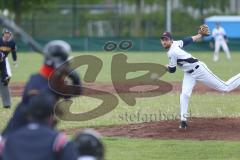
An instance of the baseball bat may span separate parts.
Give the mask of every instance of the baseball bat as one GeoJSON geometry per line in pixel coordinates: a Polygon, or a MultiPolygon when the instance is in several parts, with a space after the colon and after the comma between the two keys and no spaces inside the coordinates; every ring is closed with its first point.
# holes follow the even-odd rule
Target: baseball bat
{"type": "Polygon", "coordinates": [[[29,45],[32,49],[32,50],[37,52],[38,53],[43,54],[43,49],[41,45],[36,41],[28,34],[22,29],[14,23],[15,22],[11,20],[4,16],[0,15],[0,24],[5,27],[9,29],[19,36],[25,44],[29,45]]]}

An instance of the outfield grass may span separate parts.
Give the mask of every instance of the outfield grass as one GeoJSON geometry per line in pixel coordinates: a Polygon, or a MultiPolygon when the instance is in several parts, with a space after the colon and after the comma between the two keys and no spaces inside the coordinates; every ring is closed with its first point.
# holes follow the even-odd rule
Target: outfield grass
{"type": "MultiPolygon", "coordinates": [[[[168,93],[168,94],[161,96],[149,98],[138,98],[135,106],[129,106],[124,102],[119,99],[119,103],[117,107],[111,112],[105,115],[95,119],[87,121],[79,122],[61,122],[59,128],[91,127],[121,124],[137,123],[164,120],[179,119],[179,94],[175,93],[168,93]]],[[[197,94],[193,94],[193,95],[190,101],[190,116],[195,117],[240,117],[240,102],[239,95],[233,94],[225,94],[227,95],[209,93],[205,95],[197,94]]],[[[71,109],[72,113],[82,113],[90,110],[96,107],[101,101],[92,98],[84,97],[75,98],[71,109]]],[[[0,115],[1,119],[0,124],[1,128],[5,125],[6,121],[10,118],[12,111],[0,108],[0,115]]],[[[16,104],[21,98],[13,98],[14,104],[16,104]]]]}
{"type": "MultiPolygon", "coordinates": [[[[130,160],[134,159],[141,160],[151,159],[158,160],[173,160],[177,159],[186,160],[192,159],[199,160],[231,160],[240,159],[239,153],[239,149],[240,142],[220,141],[212,141],[168,140],[135,139],[121,138],[113,138],[105,137],[104,139],[107,149],[106,159],[113,160],[123,159],[130,160]]],[[[129,106],[118,97],[119,103],[116,109],[109,113],[101,117],[89,121],[81,122],[62,122],[58,128],[65,128],[88,127],[135,123],[139,123],[154,120],[174,119],[179,117],[179,93],[169,93],[162,96],[147,98],[138,98],[136,106],[129,106]],[[157,119],[150,119],[151,114],[156,114],[157,119]],[[131,118],[138,114],[140,118],[131,118]]],[[[190,110],[191,116],[204,117],[240,117],[240,102],[239,95],[235,94],[225,94],[227,95],[212,93],[206,94],[193,94],[190,103],[190,110]]],[[[200,53],[195,52],[193,55],[206,63],[212,71],[218,75],[222,79],[226,80],[237,73],[239,73],[240,59],[240,54],[234,52],[232,61],[227,61],[221,54],[221,61],[214,63],[212,61],[212,56],[210,52],[200,53]]],[[[19,68],[13,68],[13,77],[12,82],[25,82],[31,73],[38,71],[39,67],[42,62],[42,56],[32,53],[19,53],[19,68]]],[[[167,56],[163,53],[137,53],[131,52],[128,56],[130,62],[138,63],[143,62],[165,64],[167,63],[167,56]]],[[[104,66],[97,80],[99,82],[111,82],[110,66],[112,57],[115,53],[76,53],[72,56],[93,54],[102,59],[104,66]]],[[[96,107],[101,101],[86,97],[79,97],[75,99],[70,111],[76,113],[88,111],[96,107]]],[[[0,108],[0,130],[4,127],[7,121],[11,117],[12,111],[0,108]]],[[[178,70],[176,74],[167,74],[162,78],[167,81],[182,81],[182,72],[178,70]]],[[[78,71],[83,75],[87,67],[82,67],[78,71]]],[[[14,105],[19,102],[20,98],[13,98],[14,105]]],[[[132,76],[138,75],[142,73],[132,73],[132,76]]]]}
{"type": "MultiPolygon", "coordinates": [[[[144,122],[165,120],[178,119],[179,117],[179,94],[170,93],[163,96],[154,97],[150,98],[146,98],[138,99],[136,106],[129,106],[124,102],[120,100],[120,102],[116,109],[109,113],[103,116],[93,120],[82,122],[74,122],[70,123],[66,122],[61,123],[60,128],[73,128],[81,126],[82,127],[90,127],[106,125],[126,124],[133,123],[139,123],[144,122]]],[[[194,94],[190,102],[190,116],[195,117],[240,117],[240,102],[239,95],[227,95],[215,94],[209,93],[211,94],[204,95],[194,94]]],[[[84,112],[88,111],[96,107],[100,101],[94,100],[90,100],[90,98],[81,98],[74,101],[71,111],[75,113],[84,112]]]]}
{"type": "Polygon", "coordinates": [[[141,160],[184,160],[236,160],[240,159],[239,148],[240,142],[220,141],[201,141],[179,140],[163,140],[141,139],[114,138],[105,138],[104,141],[107,146],[112,146],[107,148],[107,159],[110,160],[134,160],[132,159],[141,160]]]}
{"type": "MultiPolygon", "coordinates": [[[[206,52],[202,53],[200,52],[194,52],[193,55],[194,56],[207,64],[209,68],[221,78],[225,80],[229,79],[231,77],[237,73],[239,73],[239,69],[240,53],[234,52],[232,56],[234,60],[230,61],[226,60],[223,54],[221,54],[221,59],[217,62],[212,62],[212,52],[206,52]]],[[[19,68],[12,68],[13,76],[12,81],[17,82],[22,81],[20,82],[25,82],[28,78],[31,73],[38,71],[41,64],[43,60],[41,56],[35,53],[19,53],[18,57],[19,68]]],[[[129,52],[131,53],[126,53],[128,57],[128,63],[155,63],[164,65],[168,63],[168,59],[166,53],[160,52],[129,52]]],[[[71,56],[88,55],[94,55],[100,58],[103,62],[103,67],[97,78],[97,82],[111,82],[111,65],[112,57],[116,52],[109,53],[101,52],[98,53],[94,52],[88,52],[86,53],[83,52],[79,53],[75,53],[71,56]]],[[[169,81],[181,81],[183,76],[182,71],[178,70],[175,74],[165,74],[163,79],[169,81]]],[[[86,66],[81,66],[78,70],[81,74],[82,78],[86,70],[86,66]]],[[[138,72],[136,73],[131,73],[132,76],[142,74],[142,72],[138,72]]]]}

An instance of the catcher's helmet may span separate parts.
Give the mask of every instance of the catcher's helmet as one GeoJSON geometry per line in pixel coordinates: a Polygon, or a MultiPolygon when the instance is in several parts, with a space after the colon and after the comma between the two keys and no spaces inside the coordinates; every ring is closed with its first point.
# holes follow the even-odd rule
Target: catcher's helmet
{"type": "Polygon", "coordinates": [[[81,158],[82,157],[91,157],[96,160],[103,160],[104,158],[104,146],[96,132],[95,132],[92,130],[85,130],[85,131],[76,135],[74,139],[74,145],[78,153],[79,157],[80,160],[81,158]]]}
{"type": "Polygon", "coordinates": [[[58,67],[65,62],[68,58],[71,51],[71,47],[67,42],[60,40],[53,40],[46,44],[43,50],[45,57],[45,61],[44,59],[45,64],[54,68],[56,68],[58,67]]]}

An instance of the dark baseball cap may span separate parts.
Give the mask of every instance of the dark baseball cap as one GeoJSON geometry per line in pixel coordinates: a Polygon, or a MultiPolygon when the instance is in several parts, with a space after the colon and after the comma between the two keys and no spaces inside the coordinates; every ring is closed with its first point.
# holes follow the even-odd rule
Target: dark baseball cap
{"type": "Polygon", "coordinates": [[[161,36],[161,39],[164,38],[172,39],[172,36],[170,32],[163,32],[161,36]]]}

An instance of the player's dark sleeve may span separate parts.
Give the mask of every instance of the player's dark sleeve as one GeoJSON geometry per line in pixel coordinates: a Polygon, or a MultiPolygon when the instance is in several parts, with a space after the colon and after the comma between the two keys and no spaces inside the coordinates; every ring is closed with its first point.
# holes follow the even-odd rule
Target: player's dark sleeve
{"type": "Polygon", "coordinates": [[[1,62],[0,63],[0,70],[1,80],[4,80],[8,75],[6,65],[6,59],[5,59],[1,62]]]}
{"type": "Polygon", "coordinates": [[[11,48],[12,52],[10,53],[12,53],[12,57],[13,61],[17,61],[17,56],[16,49],[17,51],[16,46],[16,45],[14,41],[12,41],[11,48]]]}
{"type": "Polygon", "coordinates": [[[210,41],[214,43],[215,40],[213,36],[210,41]]]}
{"type": "Polygon", "coordinates": [[[62,150],[59,156],[59,160],[77,160],[77,153],[76,149],[75,149],[73,144],[72,142],[68,142],[62,150]]]}
{"type": "Polygon", "coordinates": [[[225,35],[224,34],[224,39],[227,40],[229,38],[225,35]]]}
{"type": "Polygon", "coordinates": [[[183,41],[183,47],[184,47],[192,43],[193,43],[193,41],[192,37],[189,37],[185,38],[181,41],[183,41]]]}
{"type": "Polygon", "coordinates": [[[69,77],[72,81],[73,85],[81,85],[80,77],[79,76],[77,72],[76,71],[72,71],[69,75],[69,77]]]}
{"type": "Polygon", "coordinates": [[[169,73],[173,73],[176,72],[176,66],[174,67],[169,67],[168,65],[168,71],[169,73]]]}

